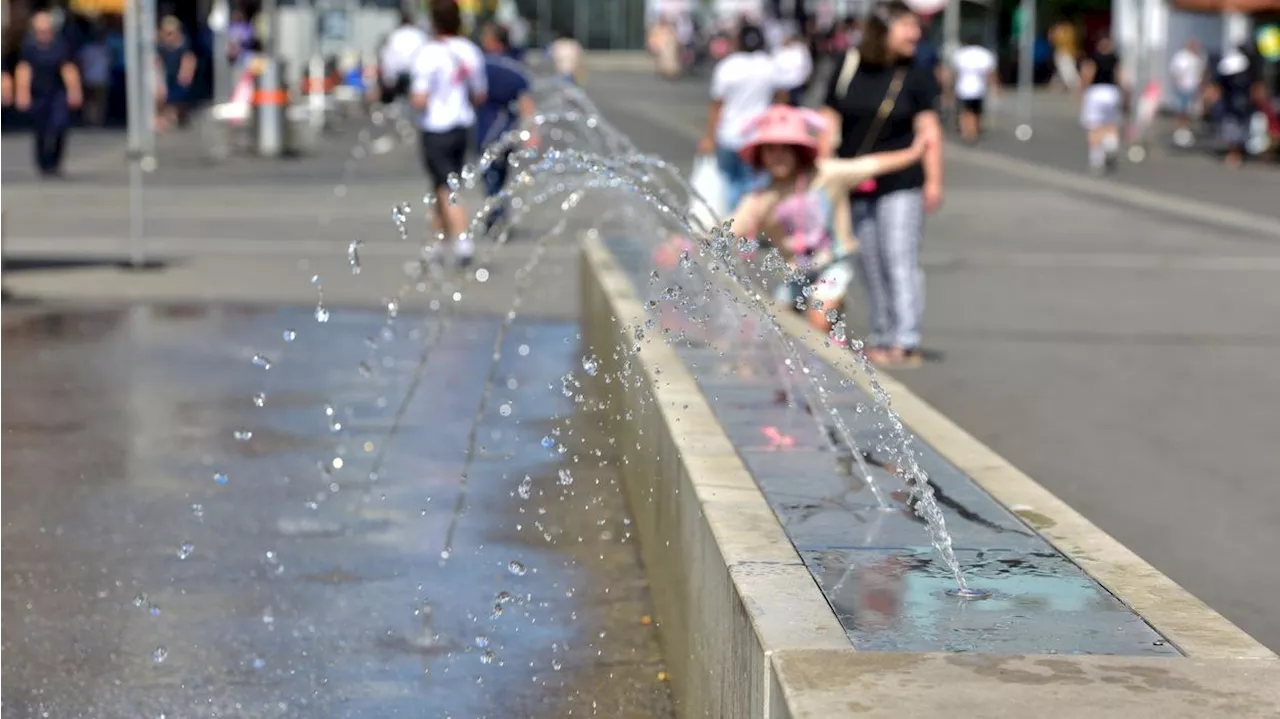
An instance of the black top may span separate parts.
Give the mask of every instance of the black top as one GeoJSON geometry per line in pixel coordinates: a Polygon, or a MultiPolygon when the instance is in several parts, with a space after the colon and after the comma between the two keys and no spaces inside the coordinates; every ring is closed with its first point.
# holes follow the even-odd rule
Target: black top
{"type": "Polygon", "coordinates": [[[31,40],[23,46],[19,61],[29,64],[31,73],[30,91],[33,101],[37,101],[64,93],[66,89],[61,75],[63,66],[74,62],[69,46],[62,38],[56,38],[45,45],[31,40]]]}
{"type": "MultiPolygon", "coordinates": [[[[824,104],[838,112],[841,118],[841,139],[838,155],[843,158],[861,154],[868,134],[876,123],[875,119],[896,71],[900,70],[906,73],[892,111],[880,126],[876,139],[869,144],[866,153],[907,149],[915,140],[914,123],[916,116],[923,112],[936,110],[940,91],[932,70],[907,62],[896,68],[872,65],[863,61],[841,97],[835,95],[840,72],[833,72],[827,86],[824,104]]],[[[924,169],[919,162],[900,171],[879,177],[876,181],[876,195],[924,186],[924,169]]]]}
{"type": "Polygon", "coordinates": [[[1090,58],[1096,67],[1096,73],[1093,81],[1094,85],[1118,85],[1118,75],[1119,59],[1116,53],[1113,51],[1105,53],[1093,53],[1090,58]]]}

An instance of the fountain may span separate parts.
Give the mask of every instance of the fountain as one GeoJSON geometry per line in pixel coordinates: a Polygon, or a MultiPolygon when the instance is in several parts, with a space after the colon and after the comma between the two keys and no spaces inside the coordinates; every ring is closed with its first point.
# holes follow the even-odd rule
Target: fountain
{"type": "MultiPolygon", "coordinates": [[[[536,578],[570,598],[587,588],[574,583],[573,564],[558,567],[536,549],[498,558],[465,519],[476,505],[492,510],[497,486],[515,512],[514,530],[544,545],[564,547],[574,512],[593,513],[603,490],[621,491],[633,466],[655,471],[691,460],[674,449],[677,432],[726,438],[733,452],[719,458],[746,470],[785,546],[770,545],[774,559],[713,568],[730,583],[774,580],[780,565],[790,592],[821,588],[796,606],[826,648],[856,646],[861,650],[1031,653],[1066,646],[1076,634],[1089,636],[1066,652],[1177,655],[1175,648],[909,432],[839,316],[833,319],[826,346],[850,345],[839,358],[815,352],[771,306],[770,284],[792,279],[777,253],[748,258],[729,225],[708,226],[687,211],[701,201],[668,161],[639,152],[577,89],[547,80],[537,86],[539,148],[523,148],[528,134],[512,132],[449,184],[455,195],[471,191],[490,162],[514,148],[507,188],[479,204],[468,229],[483,240],[473,269],[455,271],[442,262],[441,237],[413,227],[413,214],[429,215],[434,196],[417,203],[391,197],[390,241],[418,248],[404,278],[369,328],[365,348],[343,354],[355,386],[307,411],[339,445],[313,452],[315,491],[308,510],[327,504],[328,519],[292,523],[290,532],[316,534],[342,531],[338,517],[380,518],[389,510],[417,506],[442,532],[437,561],[410,596],[399,596],[414,618],[382,640],[383,649],[422,656],[428,672],[449,673],[482,683],[505,672],[529,671],[537,682],[561,672],[567,639],[538,619],[555,602],[526,588],[536,578]],[[533,275],[554,245],[572,231],[585,234],[589,269],[607,266],[641,293],[636,316],[608,316],[609,333],[584,329],[568,370],[539,363],[539,386],[517,378],[513,368],[540,361],[538,344],[524,341],[519,320],[533,275]],[[467,424],[451,450],[431,442],[431,453],[398,458],[423,425],[422,403],[444,401],[439,391],[455,338],[467,332],[493,336],[481,347],[469,339],[478,402],[447,411],[467,424]],[[706,426],[664,427],[680,414],[663,395],[664,375],[701,392],[683,395],[710,408],[706,426]],[[463,311],[473,292],[507,281],[512,299],[494,323],[480,326],[463,311]],[[397,480],[421,465],[439,468],[429,485],[455,494],[442,508],[397,480]],[[692,240],[671,267],[654,264],[653,243],[674,231],[692,240]],[[558,408],[535,429],[520,408],[548,394],[558,408]],[[522,653],[516,635],[537,635],[555,647],[550,658],[522,653]],[[541,208],[551,208],[555,221],[514,243],[541,208]],[[413,292],[431,297],[425,317],[400,312],[413,292]],[[499,276],[497,269],[517,245],[526,248],[516,271],[499,276]],[[846,377],[859,372],[870,390],[863,391],[846,377]],[[500,205],[506,212],[489,228],[489,217],[500,205]]],[[[262,380],[250,403],[264,418],[276,411],[277,383],[317,333],[335,331],[344,314],[325,305],[323,278],[314,275],[315,309],[275,331],[283,344],[261,348],[248,359],[262,380]]],[[[395,147],[406,127],[388,115],[363,134],[334,193],[340,198],[357,162],[395,147]]],[[[665,637],[704,631],[671,611],[673,585],[653,579],[665,637]]],[[[678,513],[681,497],[656,495],[653,484],[644,491],[627,485],[633,513],[678,513]]],[[[618,510],[591,521],[609,541],[629,542],[637,528],[618,510]]],[[[650,569],[690,547],[656,546],[650,517],[643,549],[650,569]]],[[[350,273],[362,276],[366,236],[345,247],[350,273]]],[[[234,439],[246,444],[271,430],[267,421],[236,425],[234,439]]],[[[309,572],[314,581],[357,581],[341,570],[309,572]]],[[[287,559],[267,554],[267,575],[282,575],[287,559]]],[[[687,676],[693,671],[670,645],[667,657],[687,676]]],[[[184,560],[202,551],[182,538],[177,551],[184,560]]],[[[236,475],[218,469],[217,483],[236,485],[236,475]]],[[[280,611],[269,609],[261,621],[275,627],[280,611]]],[[[170,644],[156,660],[163,663],[179,650],[170,644]]],[[[806,290],[802,306],[822,309],[806,290]]],[[[597,304],[592,312],[609,314],[615,305],[597,304]]]]}

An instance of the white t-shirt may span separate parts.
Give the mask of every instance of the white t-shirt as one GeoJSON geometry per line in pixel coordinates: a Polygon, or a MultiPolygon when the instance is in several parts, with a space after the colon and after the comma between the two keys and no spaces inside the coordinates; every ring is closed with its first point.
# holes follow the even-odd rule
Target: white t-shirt
{"type": "Polygon", "coordinates": [[[410,25],[402,25],[394,30],[389,36],[379,58],[382,81],[388,85],[393,85],[400,76],[412,72],[417,54],[428,41],[426,33],[418,27],[410,25]]]}
{"type": "Polygon", "coordinates": [[[428,42],[417,55],[412,74],[412,93],[427,93],[427,107],[421,118],[420,128],[429,132],[443,132],[473,125],[476,117],[471,97],[474,93],[487,93],[487,79],[483,54],[473,42],[458,36],[428,42]]]}
{"type": "Polygon", "coordinates": [[[774,60],[777,70],[777,81],[780,86],[788,90],[800,87],[808,80],[812,70],[812,59],[808,48],[803,42],[796,42],[785,45],[774,53],[774,60]]]}
{"type": "Polygon", "coordinates": [[[984,47],[976,45],[967,45],[956,50],[952,58],[952,65],[956,73],[955,92],[957,98],[961,100],[973,100],[985,98],[987,92],[988,79],[997,66],[997,59],[994,53],[984,47]]]}
{"type": "Polygon", "coordinates": [[[745,144],[744,126],[767,109],[780,85],[776,66],[771,56],[764,52],[750,53],[738,53],[732,54],[720,61],[714,69],[711,85],[711,98],[723,102],[716,133],[716,143],[725,149],[738,150],[745,144]]]}
{"type": "Polygon", "coordinates": [[[1177,51],[1171,59],[1169,70],[1172,83],[1176,90],[1182,93],[1194,93],[1200,88],[1203,78],[1205,66],[1205,60],[1199,54],[1184,48],[1177,51]]]}

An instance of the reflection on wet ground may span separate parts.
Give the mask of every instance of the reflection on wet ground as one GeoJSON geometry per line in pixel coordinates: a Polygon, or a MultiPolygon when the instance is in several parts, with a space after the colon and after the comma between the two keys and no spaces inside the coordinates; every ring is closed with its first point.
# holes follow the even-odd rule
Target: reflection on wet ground
{"type": "Polygon", "coordinates": [[[3,612],[4,715],[110,717],[671,716],[644,576],[611,464],[615,453],[592,415],[558,391],[560,377],[580,364],[576,325],[517,322],[506,338],[495,391],[480,427],[465,506],[447,563],[440,559],[457,496],[466,440],[491,360],[497,319],[457,319],[445,333],[376,481],[368,471],[429,334],[440,327],[402,315],[384,333],[384,316],[338,311],[323,325],[304,309],[263,312],[232,307],[131,307],[115,309],[6,309],[3,411],[3,612]],[[558,428],[566,452],[544,449],[540,439],[558,428]]]}
{"type": "MultiPolygon", "coordinates": [[[[701,283],[682,270],[655,270],[649,247],[617,235],[607,243],[642,294],[679,298],[680,311],[659,311],[665,336],[683,338],[675,344],[727,433],[858,649],[913,652],[948,651],[1024,654],[1055,653],[1139,655],[1178,655],[1163,637],[926,444],[915,440],[919,463],[931,478],[958,557],[975,586],[993,592],[990,599],[969,602],[948,595],[955,581],[932,550],[925,525],[906,508],[882,509],[864,480],[832,446],[833,431],[819,407],[809,413],[804,397],[812,395],[795,363],[789,403],[782,378],[790,374],[784,352],[758,339],[764,334],[747,312],[724,312],[720,300],[712,304],[669,288],[701,283]]],[[[904,486],[889,458],[894,440],[869,397],[815,357],[804,356],[809,374],[825,387],[827,404],[837,409],[866,458],[876,484],[902,503],[904,486]]]]}

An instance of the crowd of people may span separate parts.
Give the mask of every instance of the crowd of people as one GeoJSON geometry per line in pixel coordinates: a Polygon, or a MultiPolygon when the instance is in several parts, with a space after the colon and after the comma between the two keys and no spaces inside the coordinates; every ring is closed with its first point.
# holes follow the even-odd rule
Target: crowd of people
{"type": "Polygon", "coordinates": [[[942,205],[943,137],[938,110],[941,91],[933,68],[920,61],[922,30],[920,18],[901,0],[878,3],[856,30],[836,69],[821,88],[820,109],[805,108],[800,101],[813,80],[811,51],[795,33],[782,32],[770,40],[768,29],[745,18],[738,25],[731,49],[712,71],[708,120],[698,151],[713,158],[720,178],[708,190],[720,196],[707,198],[734,217],[733,231],[755,242],[760,251],[777,251],[793,269],[792,276],[775,289],[780,302],[809,312],[814,323],[829,330],[851,287],[855,262],[866,294],[870,334],[865,354],[873,363],[889,366],[914,366],[922,362],[920,323],[923,311],[923,278],[917,257],[926,215],[942,205]],[[797,47],[807,53],[803,61],[796,61],[797,47]]]}
{"type": "MultiPolygon", "coordinates": [[[[3,105],[26,115],[33,129],[36,167],[43,178],[60,177],[68,133],[78,111],[83,125],[100,126],[107,122],[113,102],[113,90],[122,94],[125,57],[123,32],[118,17],[66,19],[59,24],[50,12],[36,12],[30,17],[18,46],[7,48],[3,60],[3,105]]],[[[155,128],[164,131],[179,123],[192,100],[198,60],[183,24],[174,16],[166,16],[158,23],[156,43],[151,61],[155,67],[155,128]]]]}
{"type": "MultiPolygon", "coordinates": [[[[386,38],[379,56],[377,93],[382,104],[408,102],[418,122],[420,158],[436,199],[434,220],[460,266],[470,264],[475,252],[475,241],[467,231],[467,214],[449,184],[449,177],[460,174],[470,152],[481,154],[509,132],[521,127],[533,132],[532,78],[521,58],[523,49],[513,46],[509,27],[493,21],[481,27],[479,45],[464,35],[464,19],[456,0],[432,0],[429,5],[429,30],[410,13],[402,13],[400,26],[386,38]]],[[[547,50],[558,73],[565,82],[575,82],[580,72],[582,49],[572,38],[562,37],[547,50]]],[[[485,170],[484,181],[488,196],[498,195],[506,180],[512,148],[508,148],[485,170]]],[[[500,217],[504,208],[497,207],[486,220],[491,227],[500,217]]],[[[537,142],[532,133],[528,142],[537,142]]]]}

